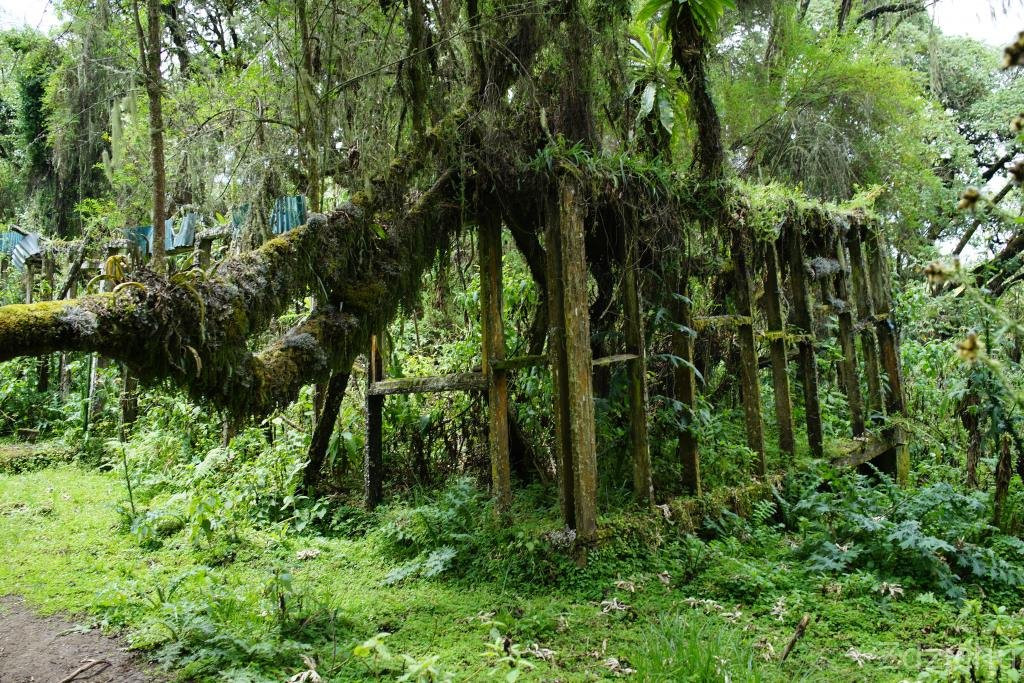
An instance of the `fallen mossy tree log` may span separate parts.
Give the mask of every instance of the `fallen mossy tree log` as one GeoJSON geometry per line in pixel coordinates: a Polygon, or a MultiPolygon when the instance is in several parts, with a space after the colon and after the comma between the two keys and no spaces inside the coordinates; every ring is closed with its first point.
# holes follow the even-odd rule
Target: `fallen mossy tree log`
{"type": "Polygon", "coordinates": [[[417,292],[423,271],[433,262],[459,224],[456,210],[445,199],[453,187],[453,173],[444,172],[430,189],[405,211],[371,212],[352,203],[328,216],[314,215],[307,224],[242,255],[223,262],[207,273],[196,269],[167,278],[144,269],[131,275],[135,280],[120,284],[113,292],[66,300],[0,307],[0,361],[58,351],[91,351],[124,363],[143,380],[171,379],[198,399],[205,400],[238,417],[264,415],[293,401],[303,385],[325,379],[332,369],[345,368],[365,349],[370,333],[383,328],[395,314],[401,302],[417,292]],[[259,352],[250,351],[250,342],[293,302],[313,292],[324,304],[259,352]]]}

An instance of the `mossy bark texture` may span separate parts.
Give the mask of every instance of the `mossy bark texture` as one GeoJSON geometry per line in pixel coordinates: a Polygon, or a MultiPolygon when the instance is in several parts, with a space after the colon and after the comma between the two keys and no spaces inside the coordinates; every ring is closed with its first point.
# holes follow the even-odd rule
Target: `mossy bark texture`
{"type": "Polygon", "coordinates": [[[395,314],[402,299],[418,288],[421,276],[447,242],[453,223],[443,210],[433,211],[434,199],[448,187],[446,176],[410,210],[389,213],[386,224],[379,215],[351,204],[329,216],[314,215],[307,224],[256,249],[223,262],[207,275],[195,270],[168,278],[146,270],[133,274],[136,282],[122,285],[113,292],[73,299],[0,307],[0,361],[58,351],[92,351],[121,362],[145,382],[169,377],[195,397],[219,406],[237,417],[264,415],[294,400],[303,385],[327,379],[333,369],[347,370],[357,354],[367,347],[371,330],[382,329],[395,314]],[[307,318],[255,353],[249,345],[290,303],[313,292],[322,304],[307,318]]]}

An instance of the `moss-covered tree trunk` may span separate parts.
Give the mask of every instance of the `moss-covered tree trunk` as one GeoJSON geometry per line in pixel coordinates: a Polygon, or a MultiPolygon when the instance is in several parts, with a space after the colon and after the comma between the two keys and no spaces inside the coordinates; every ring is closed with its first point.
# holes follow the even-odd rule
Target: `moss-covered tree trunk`
{"type": "Polygon", "coordinates": [[[308,223],[264,244],[261,248],[222,262],[211,276],[171,280],[145,269],[129,275],[135,279],[111,292],[81,298],[0,307],[0,361],[58,351],[94,351],[124,364],[143,381],[170,378],[187,389],[193,397],[208,401],[237,417],[263,415],[293,401],[302,385],[327,379],[333,369],[347,368],[368,343],[370,331],[381,329],[391,320],[401,302],[418,289],[424,271],[448,241],[460,219],[456,203],[447,200],[453,190],[453,175],[446,172],[413,206],[401,209],[404,193],[387,194],[389,232],[379,233],[372,200],[362,199],[327,217],[315,214],[308,223]],[[250,351],[250,337],[265,330],[273,319],[314,288],[327,295],[317,310],[259,352],[250,351]]]}

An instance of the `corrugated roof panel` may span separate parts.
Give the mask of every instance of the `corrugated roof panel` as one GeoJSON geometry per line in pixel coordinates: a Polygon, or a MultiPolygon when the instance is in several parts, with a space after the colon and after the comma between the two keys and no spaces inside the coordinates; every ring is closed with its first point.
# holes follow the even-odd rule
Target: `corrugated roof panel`
{"type": "Polygon", "coordinates": [[[15,246],[12,252],[12,261],[19,270],[24,270],[27,261],[41,253],[40,244],[40,236],[36,233],[29,233],[15,246]]]}

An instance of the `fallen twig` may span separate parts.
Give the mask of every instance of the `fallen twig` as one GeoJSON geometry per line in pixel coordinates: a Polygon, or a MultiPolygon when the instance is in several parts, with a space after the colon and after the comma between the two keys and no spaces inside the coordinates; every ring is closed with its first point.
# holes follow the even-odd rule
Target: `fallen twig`
{"type": "Polygon", "coordinates": [[[83,673],[99,665],[103,665],[103,667],[93,672],[93,675],[111,666],[110,662],[106,660],[84,659],[82,661],[82,665],[68,676],[62,679],[58,683],[69,683],[74,680],[83,673]]]}
{"type": "Polygon", "coordinates": [[[783,651],[780,661],[785,661],[795,646],[798,640],[803,636],[812,616],[806,613],[799,622],[793,635],[783,651]]]}

